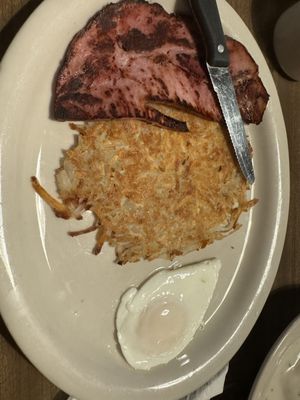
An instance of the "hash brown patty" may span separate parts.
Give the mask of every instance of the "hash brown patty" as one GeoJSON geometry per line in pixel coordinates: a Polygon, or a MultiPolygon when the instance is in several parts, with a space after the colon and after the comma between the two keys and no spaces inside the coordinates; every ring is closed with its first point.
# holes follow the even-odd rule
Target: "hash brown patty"
{"type": "Polygon", "coordinates": [[[98,253],[105,241],[115,248],[117,262],[121,264],[145,259],[149,260],[160,257],[171,259],[178,255],[202,248],[216,240],[221,239],[238,228],[238,219],[241,213],[248,210],[257,200],[247,200],[247,183],[243,177],[236,162],[226,133],[218,123],[205,120],[178,110],[170,110],[166,108],[164,112],[170,113],[176,118],[186,121],[189,128],[189,133],[179,133],[154,126],[138,120],[122,120],[104,121],[78,126],[71,127],[79,132],[78,144],[66,152],[62,166],[56,173],[56,180],[59,195],[63,203],[61,207],[68,211],[63,216],[57,208],[57,204],[50,204],[58,216],[80,218],[81,213],[87,209],[92,210],[98,223],[90,229],[97,229],[97,243],[94,252],[98,253]]]}

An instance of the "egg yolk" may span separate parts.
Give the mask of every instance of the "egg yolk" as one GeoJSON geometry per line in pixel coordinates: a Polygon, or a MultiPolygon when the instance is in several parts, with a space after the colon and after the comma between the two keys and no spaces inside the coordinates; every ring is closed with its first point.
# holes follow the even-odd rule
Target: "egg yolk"
{"type": "Polygon", "coordinates": [[[165,298],[152,301],[144,310],[140,317],[137,329],[137,334],[141,341],[141,346],[146,353],[153,356],[168,352],[175,346],[178,341],[182,340],[185,331],[186,323],[186,311],[182,303],[172,298],[165,298]]]}

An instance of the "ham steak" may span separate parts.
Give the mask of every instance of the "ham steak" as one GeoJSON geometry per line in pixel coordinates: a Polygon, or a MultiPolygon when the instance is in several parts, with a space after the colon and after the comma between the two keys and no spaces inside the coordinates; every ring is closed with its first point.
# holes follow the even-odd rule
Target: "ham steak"
{"type": "MultiPolygon", "coordinates": [[[[169,14],[158,4],[150,4],[142,0],[124,0],[117,3],[109,4],[91,18],[87,25],[72,39],[57,75],[54,97],[54,119],[61,120],[85,121],[90,120],[120,118],[136,118],[146,120],[171,129],[182,131],[187,130],[186,124],[161,113],[153,107],[153,102],[161,102],[189,109],[210,120],[222,121],[221,111],[206,70],[198,34],[193,30],[185,19],[169,14]]],[[[230,59],[230,69],[242,117],[246,123],[260,123],[269,97],[258,75],[258,67],[244,46],[233,38],[226,38],[230,59]]]]}

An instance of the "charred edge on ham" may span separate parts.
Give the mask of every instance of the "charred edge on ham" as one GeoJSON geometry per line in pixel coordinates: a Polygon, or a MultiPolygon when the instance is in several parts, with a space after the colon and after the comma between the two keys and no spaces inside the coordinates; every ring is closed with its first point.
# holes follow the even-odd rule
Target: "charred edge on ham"
{"type": "MultiPolygon", "coordinates": [[[[182,105],[213,121],[222,121],[221,111],[208,77],[204,62],[199,39],[186,20],[167,13],[159,4],[150,4],[142,0],[125,0],[117,3],[107,5],[90,20],[85,28],[76,35],[69,46],[64,60],[58,72],[54,97],[54,118],[58,120],[88,120],[122,118],[140,118],[175,130],[187,131],[186,124],[162,114],[150,106],[151,100],[177,105],[182,105]]],[[[269,97],[258,75],[258,67],[243,45],[231,38],[226,38],[230,59],[230,71],[233,80],[242,117],[246,123],[260,123],[269,97]]]]}

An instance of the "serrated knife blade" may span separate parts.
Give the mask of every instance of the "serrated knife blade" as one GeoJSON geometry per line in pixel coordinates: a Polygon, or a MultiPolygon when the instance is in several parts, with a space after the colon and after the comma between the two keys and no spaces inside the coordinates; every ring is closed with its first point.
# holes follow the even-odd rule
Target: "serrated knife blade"
{"type": "Polygon", "coordinates": [[[214,67],[207,64],[207,68],[210,76],[213,87],[217,95],[222,111],[223,115],[235,152],[239,165],[245,177],[250,184],[253,184],[255,179],[251,156],[249,145],[246,134],[243,120],[242,120],[236,97],[234,88],[228,68],[224,67],[214,67]]]}
{"type": "Polygon", "coordinates": [[[229,58],[226,46],[226,43],[221,23],[216,0],[189,0],[191,8],[196,21],[204,36],[205,40],[206,50],[207,68],[214,90],[217,95],[225,122],[231,139],[238,163],[244,176],[249,183],[253,184],[255,179],[250,148],[247,138],[243,121],[240,112],[233,83],[231,77],[229,69],[229,58]]]}

